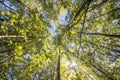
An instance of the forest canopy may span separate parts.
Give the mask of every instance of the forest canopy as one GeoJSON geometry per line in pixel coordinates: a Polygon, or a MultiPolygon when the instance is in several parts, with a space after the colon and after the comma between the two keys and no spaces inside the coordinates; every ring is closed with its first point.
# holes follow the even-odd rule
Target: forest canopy
{"type": "Polygon", "coordinates": [[[0,0],[0,80],[120,80],[120,0],[0,0]]]}

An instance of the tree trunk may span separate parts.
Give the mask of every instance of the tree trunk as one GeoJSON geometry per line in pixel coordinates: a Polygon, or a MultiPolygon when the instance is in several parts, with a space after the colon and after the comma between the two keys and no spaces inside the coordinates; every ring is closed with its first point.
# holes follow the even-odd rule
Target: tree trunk
{"type": "Polygon", "coordinates": [[[58,59],[57,70],[57,76],[56,80],[60,80],[60,56],[59,54],[58,59]]]}
{"type": "Polygon", "coordinates": [[[24,38],[24,36],[20,36],[14,35],[0,35],[0,39],[5,38],[24,38]]]}
{"type": "MultiPolygon", "coordinates": [[[[85,33],[83,32],[82,34],[89,35],[91,35],[96,36],[94,35],[99,36],[111,37],[116,38],[120,38],[120,35],[111,34],[99,33],[85,33]]],[[[82,32],[77,32],[80,33],[81,35],[81,33],[82,32]]]]}

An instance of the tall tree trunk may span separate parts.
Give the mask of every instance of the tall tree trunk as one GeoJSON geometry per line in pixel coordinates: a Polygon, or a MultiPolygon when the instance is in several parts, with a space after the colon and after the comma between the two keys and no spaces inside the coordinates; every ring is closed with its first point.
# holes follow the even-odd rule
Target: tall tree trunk
{"type": "Polygon", "coordinates": [[[115,38],[120,38],[120,35],[109,34],[99,33],[87,33],[85,34],[92,35],[99,35],[109,37],[115,37],[113,38],[117,37],[115,38]]]}
{"type": "MultiPolygon", "coordinates": [[[[85,33],[83,32],[82,34],[88,35],[92,35],[95,36],[93,35],[100,36],[111,37],[116,38],[120,38],[120,35],[111,34],[99,33],[85,33]]],[[[80,33],[81,35],[81,32],[77,32],[80,33]]]]}
{"type": "Polygon", "coordinates": [[[57,69],[57,76],[56,80],[60,80],[60,54],[58,57],[57,69]]]}

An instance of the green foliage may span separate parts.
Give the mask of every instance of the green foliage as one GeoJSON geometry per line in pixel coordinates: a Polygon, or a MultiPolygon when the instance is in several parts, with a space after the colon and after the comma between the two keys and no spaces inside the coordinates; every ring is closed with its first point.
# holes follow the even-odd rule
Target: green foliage
{"type": "Polygon", "coordinates": [[[5,80],[9,79],[14,80],[29,80],[33,79],[42,80],[57,80],[55,79],[62,80],[119,80],[120,70],[120,42],[119,17],[120,15],[119,10],[120,10],[118,1],[116,0],[111,1],[103,0],[63,0],[62,1],[56,0],[9,0],[11,1],[0,2],[2,6],[0,10],[0,80],[5,80]],[[7,2],[10,5],[6,5],[7,2]],[[61,55],[61,58],[57,57],[61,55]],[[62,19],[63,21],[59,20],[62,19]]]}

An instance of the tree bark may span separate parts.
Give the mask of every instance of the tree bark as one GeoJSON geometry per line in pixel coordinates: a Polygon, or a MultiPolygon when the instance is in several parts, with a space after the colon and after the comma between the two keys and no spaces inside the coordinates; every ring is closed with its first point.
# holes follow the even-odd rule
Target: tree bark
{"type": "Polygon", "coordinates": [[[24,38],[24,36],[20,36],[14,35],[0,35],[0,39],[5,38],[24,38]]]}
{"type": "MultiPolygon", "coordinates": [[[[99,33],[87,33],[83,32],[82,34],[87,35],[96,36],[94,35],[99,36],[111,37],[112,39],[112,37],[115,38],[120,38],[120,35],[111,34],[99,33]]],[[[81,32],[77,32],[80,33],[81,35],[81,32]]]]}
{"type": "Polygon", "coordinates": [[[60,56],[59,54],[58,59],[57,70],[57,76],[56,80],[60,80],[60,56]]]}

